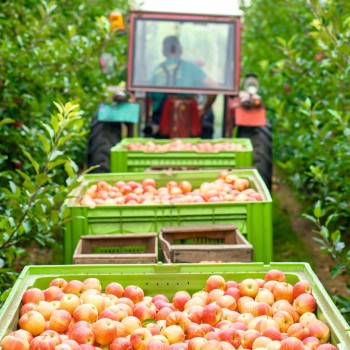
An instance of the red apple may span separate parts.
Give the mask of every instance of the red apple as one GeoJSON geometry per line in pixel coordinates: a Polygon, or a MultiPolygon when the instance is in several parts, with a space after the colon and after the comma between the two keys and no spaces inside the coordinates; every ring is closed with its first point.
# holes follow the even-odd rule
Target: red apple
{"type": "Polygon", "coordinates": [[[133,350],[132,345],[129,338],[123,338],[119,337],[119,338],[114,339],[110,345],[110,346],[109,350],[133,350]]]}
{"type": "Polygon", "coordinates": [[[204,307],[199,305],[194,305],[187,308],[183,311],[188,318],[191,322],[200,323],[202,319],[202,315],[204,307]]]}
{"type": "Polygon", "coordinates": [[[83,320],[88,322],[91,323],[95,322],[98,318],[98,311],[95,305],[93,304],[87,303],[89,304],[82,304],[76,307],[76,308],[73,313],[73,317],[75,321],[78,321],[83,320]]]}
{"type": "Polygon", "coordinates": [[[209,292],[214,289],[220,289],[224,291],[225,291],[226,287],[226,283],[224,278],[220,275],[211,275],[206,281],[205,287],[205,291],[209,292]]]}
{"type": "Polygon", "coordinates": [[[62,343],[60,344],[66,344],[70,346],[71,348],[71,350],[80,350],[80,346],[75,340],[71,339],[65,339],[67,340],[62,340],[62,343]]]}
{"type": "Polygon", "coordinates": [[[18,322],[19,328],[26,330],[34,336],[36,336],[43,332],[45,329],[45,320],[44,316],[40,313],[36,311],[32,310],[34,311],[29,311],[21,316],[18,322]]]}
{"type": "Polygon", "coordinates": [[[268,337],[272,340],[278,340],[278,341],[282,340],[282,335],[279,329],[274,327],[271,327],[266,329],[262,332],[262,336],[268,337]]]}
{"type": "Polygon", "coordinates": [[[200,347],[200,350],[223,350],[223,348],[219,341],[214,339],[210,340],[209,340],[200,347]]]}
{"type": "Polygon", "coordinates": [[[102,288],[100,280],[96,278],[90,277],[91,278],[86,278],[83,282],[84,286],[84,290],[93,289],[95,289],[99,291],[100,293],[102,290],[102,288]]]}
{"type": "Polygon", "coordinates": [[[205,335],[205,333],[203,329],[200,324],[194,323],[190,323],[187,328],[185,332],[186,338],[188,340],[197,337],[204,337],[205,335]]]}
{"type": "Polygon", "coordinates": [[[128,298],[135,304],[138,302],[143,300],[144,296],[144,292],[140,287],[133,285],[129,285],[125,287],[124,292],[124,297],[128,298]]]}
{"type": "Polygon", "coordinates": [[[313,323],[309,326],[309,336],[312,336],[317,338],[320,340],[321,344],[328,342],[330,338],[330,330],[328,326],[323,322],[322,321],[318,321],[313,323]]]}
{"type": "Polygon", "coordinates": [[[272,316],[272,309],[270,305],[265,302],[261,301],[260,302],[256,301],[249,301],[244,304],[242,308],[242,313],[249,313],[253,315],[254,317],[262,315],[267,315],[272,316]]]}
{"type": "Polygon", "coordinates": [[[49,283],[49,286],[56,286],[62,289],[63,291],[63,289],[67,283],[67,281],[63,278],[58,277],[54,279],[49,283]]]}
{"type": "Polygon", "coordinates": [[[283,272],[277,269],[271,269],[266,273],[264,278],[265,282],[272,280],[274,280],[280,282],[285,282],[286,278],[283,272]]]}
{"type": "Polygon", "coordinates": [[[319,350],[335,350],[339,349],[335,346],[329,343],[324,343],[326,344],[322,344],[316,349],[319,350]]]}
{"type": "Polygon", "coordinates": [[[263,301],[270,305],[271,306],[274,304],[275,300],[274,294],[271,291],[266,288],[260,288],[255,298],[255,301],[263,301]]]}
{"type": "Polygon", "coordinates": [[[245,331],[244,331],[241,336],[241,344],[244,348],[251,349],[254,341],[257,337],[261,336],[261,333],[257,330],[253,329],[249,329],[245,331]]]}
{"type": "Polygon", "coordinates": [[[2,350],[28,350],[29,348],[29,342],[26,340],[20,337],[16,337],[12,335],[8,335],[4,337],[3,337],[0,343],[2,350]]]}
{"type": "Polygon", "coordinates": [[[227,288],[224,294],[225,295],[230,295],[236,299],[236,302],[241,296],[241,294],[239,290],[239,286],[237,287],[231,287],[227,288]]]}
{"type": "Polygon", "coordinates": [[[248,324],[248,328],[257,330],[262,333],[267,329],[272,327],[279,328],[279,326],[276,320],[269,316],[263,315],[262,316],[258,316],[253,318],[248,324]]]}
{"type": "Polygon", "coordinates": [[[170,326],[171,325],[176,325],[180,326],[185,332],[191,322],[188,317],[186,313],[179,311],[173,311],[167,316],[166,321],[166,327],[170,326]]]}
{"type": "Polygon", "coordinates": [[[236,348],[238,348],[241,344],[241,336],[238,330],[233,328],[229,328],[219,331],[219,337],[220,341],[225,341],[229,343],[235,347],[236,348]]]}
{"type": "Polygon", "coordinates": [[[50,302],[46,301],[40,301],[35,305],[35,309],[33,310],[40,312],[44,317],[46,321],[50,319],[50,315],[51,316],[55,309],[55,308],[50,302]]]}
{"type": "Polygon", "coordinates": [[[25,330],[21,329],[18,329],[18,330],[11,332],[9,335],[19,338],[21,338],[25,340],[30,344],[31,340],[33,339],[33,335],[29,332],[25,330]]]}
{"type": "Polygon", "coordinates": [[[50,323],[50,329],[51,329],[57,332],[61,333],[65,332],[68,328],[71,322],[72,318],[71,314],[67,311],[58,309],[53,312],[51,316],[49,321],[50,323]]]}
{"type": "Polygon", "coordinates": [[[306,312],[313,312],[316,310],[316,306],[317,306],[316,300],[313,295],[306,293],[302,293],[304,294],[300,294],[297,298],[295,298],[293,302],[293,306],[299,314],[302,314],[306,312]]]}
{"type": "Polygon", "coordinates": [[[309,328],[298,322],[293,324],[288,328],[287,333],[288,337],[294,337],[299,339],[302,340],[307,337],[309,336],[309,328]]]}
{"type": "Polygon", "coordinates": [[[31,302],[35,304],[36,304],[40,301],[41,301],[45,300],[45,296],[43,291],[41,289],[37,288],[30,288],[23,293],[22,299],[22,303],[25,304],[31,302]]]}
{"type": "Polygon", "coordinates": [[[64,293],[69,294],[75,294],[79,296],[81,295],[84,290],[84,285],[82,281],[76,280],[71,280],[67,282],[67,283],[62,289],[64,293]]]}
{"type": "Polygon", "coordinates": [[[135,317],[139,318],[141,322],[148,319],[155,319],[156,313],[156,309],[153,307],[149,307],[144,304],[140,303],[137,303],[135,306],[133,314],[135,317]]]}
{"type": "Polygon", "coordinates": [[[128,316],[120,321],[122,322],[120,323],[124,324],[125,328],[127,334],[132,334],[134,331],[135,330],[142,327],[142,323],[141,322],[137,317],[133,316],[128,316]]]}
{"type": "Polygon", "coordinates": [[[105,289],[106,294],[110,294],[114,295],[119,298],[123,296],[124,290],[124,288],[120,283],[116,282],[112,282],[108,284],[105,289]]]}
{"type": "Polygon", "coordinates": [[[185,291],[178,291],[173,295],[172,302],[176,310],[181,311],[185,310],[184,309],[185,304],[191,299],[191,297],[189,293],[185,291]]]}
{"type": "Polygon", "coordinates": [[[55,347],[56,345],[53,339],[51,339],[51,337],[47,335],[38,335],[40,336],[36,336],[31,342],[30,345],[29,350],[34,350],[38,349],[39,350],[43,349],[48,350],[55,350],[55,347]]]}
{"type": "Polygon", "coordinates": [[[294,320],[292,316],[289,312],[281,310],[282,311],[278,311],[273,314],[273,318],[277,323],[281,332],[287,332],[287,331],[289,328],[294,322],[294,320]]]}
{"type": "Polygon", "coordinates": [[[202,314],[202,322],[214,326],[220,321],[223,313],[221,307],[219,306],[215,303],[212,303],[204,307],[202,314]]]}
{"type": "Polygon", "coordinates": [[[188,347],[188,350],[200,350],[201,346],[207,342],[207,340],[205,338],[201,337],[197,337],[190,339],[191,340],[187,343],[188,347]]]}
{"type": "Polygon", "coordinates": [[[93,332],[91,328],[89,327],[79,326],[81,327],[76,327],[71,331],[69,335],[70,339],[74,340],[79,344],[89,344],[93,345],[95,341],[95,337],[93,332]]]}
{"type": "Polygon", "coordinates": [[[160,340],[154,339],[152,339],[150,343],[149,342],[145,350],[168,350],[169,346],[169,345],[165,343],[160,340]]]}
{"type": "Polygon", "coordinates": [[[274,297],[276,301],[279,300],[287,300],[288,302],[292,303],[294,299],[293,292],[293,286],[290,284],[286,282],[278,282],[275,286],[272,292],[274,297]]]}
{"type": "Polygon", "coordinates": [[[107,345],[111,343],[117,335],[117,325],[111,320],[107,318],[103,318],[96,321],[96,322],[92,324],[92,330],[94,334],[95,338],[95,341],[101,345],[107,345]]]}
{"type": "Polygon", "coordinates": [[[167,316],[174,311],[174,310],[169,307],[163,307],[156,313],[155,318],[156,321],[161,320],[166,320],[167,316]]]}
{"type": "MultiPolygon", "coordinates": [[[[89,294],[85,294],[80,297],[82,304],[91,304],[95,305],[99,315],[106,307],[105,303],[105,299],[103,295],[91,293],[92,294],[88,293],[89,294]]],[[[94,289],[89,289],[92,290],[96,290],[94,289]]]]}
{"type": "Polygon", "coordinates": [[[293,292],[294,298],[298,297],[301,294],[307,293],[310,294],[312,293],[312,287],[311,283],[307,280],[303,279],[305,280],[301,280],[294,284],[293,288],[293,292]]]}
{"type": "Polygon", "coordinates": [[[289,337],[287,338],[282,340],[280,350],[304,350],[304,346],[303,342],[299,339],[294,337],[289,337]]]}
{"type": "Polygon", "coordinates": [[[268,337],[262,336],[262,335],[258,337],[253,341],[252,349],[265,348],[266,348],[267,345],[273,341],[268,337]]]}
{"type": "Polygon", "coordinates": [[[50,301],[56,300],[57,296],[63,293],[61,288],[57,286],[50,286],[45,290],[43,291],[44,293],[45,300],[49,302],[50,301]]]}
{"type": "Polygon", "coordinates": [[[187,343],[183,343],[185,342],[181,343],[177,343],[169,345],[168,350],[188,350],[188,346],[187,343]]]}
{"type": "Polygon", "coordinates": [[[235,311],[237,307],[237,303],[235,298],[233,296],[229,295],[224,295],[220,297],[216,302],[221,308],[225,308],[230,310],[235,311]]]}

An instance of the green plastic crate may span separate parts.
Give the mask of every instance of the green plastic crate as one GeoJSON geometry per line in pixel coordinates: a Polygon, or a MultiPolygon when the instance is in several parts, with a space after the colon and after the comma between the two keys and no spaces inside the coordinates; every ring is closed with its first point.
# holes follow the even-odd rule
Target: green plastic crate
{"type": "MultiPolygon", "coordinates": [[[[257,170],[253,169],[233,169],[230,173],[249,180],[251,184],[262,196],[263,200],[259,202],[232,202],[189,204],[143,205],[97,206],[93,209],[86,206],[75,206],[69,203],[70,216],[75,218],[67,224],[64,236],[64,264],[71,264],[73,254],[81,235],[87,235],[125,233],[158,232],[165,226],[205,225],[210,224],[235,224],[239,230],[252,245],[254,250],[253,260],[268,263],[273,260],[272,246],[273,242],[272,227],[272,200],[270,194],[257,170]]],[[[199,187],[203,182],[215,180],[221,170],[207,170],[205,171],[182,171],[169,173],[164,171],[152,173],[152,177],[156,180],[158,186],[164,186],[168,181],[173,180],[179,182],[183,180],[189,180],[194,187],[199,187]]],[[[110,173],[86,175],[82,182],[81,186],[77,188],[73,195],[78,195],[84,193],[86,188],[99,181],[103,180],[109,183],[114,183],[119,180],[128,181],[133,180],[139,182],[146,178],[151,177],[149,173],[110,173]]]]}
{"type": "Polygon", "coordinates": [[[262,278],[269,269],[279,269],[284,272],[289,283],[294,284],[301,279],[308,279],[312,284],[313,292],[318,304],[317,315],[320,320],[328,324],[331,331],[331,342],[341,350],[350,350],[350,327],[334,304],[308,263],[295,263],[273,263],[266,265],[259,263],[201,264],[163,264],[111,265],[29,266],[24,268],[0,311],[0,340],[11,331],[16,329],[21,302],[21,298],[25,290],[31,287],[46,289],[53,278],[60,277],[69,280],[75,279],[83,280],[89,277],[94,277],[100,280],[104,289],[108,283],[115,281],[125,286],[131,284],[137,285],[143,289],[146,295],[164,294],[171,299],[175,292],[179,290],[187,290],[190,294],[201,289],[205,284],[206,279],[213,274],[220,274],[227,280],[235,280],[239,282],[246,278],[262,278]]]}
{"type": "Polygon", "coordinates": [[[129,144],[137,142],[144,144],[151,141],[157,144],[166,144],[174,141],[174,139],[168,140],[163,140],[148,138],[126,138],[111,149],[110,158],[110,168],[111,172],[140,172],[153,167],[180,167],[208,169],[213,168],[232,168],[253,167],[253,148],[250,139],[239,138],[227,139],[222,138],[211,140],[205,140],[197,138],[187,139],[180,139],[184,142],[201,143],[199,142],[218,143],[225,141],[235,144],[240,144],[244,146],[244,151],[237,151],[210,153],[194,152],[187,151],[155,153],[139,151],[132,151],[125,149],[129,144]]]}

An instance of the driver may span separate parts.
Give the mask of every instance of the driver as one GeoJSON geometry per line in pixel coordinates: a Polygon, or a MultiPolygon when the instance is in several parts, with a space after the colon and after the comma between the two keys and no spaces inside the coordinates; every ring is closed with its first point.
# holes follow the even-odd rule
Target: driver
{"type": "MultiPolygon", "coordinates": [[[[210,87],[214,88],[218,86],[204,71],[199,65],[181,58],[182,54],[182,47],[177,36],[172,35],[166,37],[163,41],[163,48],[162,53],[166,59],[155,67],[151,79],[151,83],[156,86],[169,87],[182,87],[193,88],[210,87]]],[[[202,125],[202,138],[212,138],[213,132],[213,124],[214,118],[211,106],[217,95],[206,95],[206,99],[204,105],[198,110],[202,125]]],[[[159,124],[163,109],[164,103],[169,94],[157,92],[151,92],[150,97],[152,101],[153,108],[152,113],[152,128],[154,132],[159,124]]],[[[186,94],[181,95],[186,96],[186,94]]]]}

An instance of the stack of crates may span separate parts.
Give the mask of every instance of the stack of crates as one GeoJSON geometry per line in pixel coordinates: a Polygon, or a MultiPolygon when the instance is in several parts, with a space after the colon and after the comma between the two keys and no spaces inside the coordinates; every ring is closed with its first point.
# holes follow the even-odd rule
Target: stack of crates
{"type": "MultiPolygon", "coordinates": [[[[68,204],[73,220],[67,224],[64,240],[64,262],[68,264],[72,263],[72,257],[78,244],[82,244],[81,237],[91,235],[100,236],[124,234],[159,233],[163,227],[234,224],[239,232],[252,246],[254,251],[250,255],[250,260],[268,263],[273,260],[272,243],[272,202],[270,194],[258,172],[253,167],[253,148],[250,139],[240,139],[242,138],[205,140],[199,138],[162,140],[149,138],[126,138],[112,148],[110,154],[111,174],[85,175],[80,187],[73,193],[77,197],[82,196],[88,187],[101,181],[105,181],[111,185],[118,181],[134,181],[139,182],[148,177],[155,179],[158,187],[164,186],[169,181],[190,181],[194,188],[198,188],[204,182],[215,181],[221,171],[228,170],[239,177],[249,179],[252,188],[256,189],[262,196],[262,202],[230,202],[190,204],[140,205],[116,205],[91,207],[78,205],[73,199],[68,204]],[[230,151],[222,151],[224,142],[230,151]],[[210,148],[216,148],[217,152],[205,151],[210,148]]],[[[158,257],[160,261],[166,261],[159,240],[158,257]]],[[[243,261],[247,261],[247,256],[242,257],[243,261]]],[[[135,253],[135,249],[131,248],[131,252],[135,253]]],[[[221,239],[217,239],[218,245],[221,239]]],[[[239,258],[233,257],[234,261],[239,258]]]]}

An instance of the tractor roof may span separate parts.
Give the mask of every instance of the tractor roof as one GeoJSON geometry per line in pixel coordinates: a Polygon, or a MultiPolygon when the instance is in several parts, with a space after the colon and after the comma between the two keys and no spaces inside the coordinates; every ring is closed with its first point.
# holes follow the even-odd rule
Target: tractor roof
{"type": "Polygon", "coordinates": [[[131,0],[133,10],[138,10],[144,12],[174,13],[183,14],[213,15],[242,17],[242,12],[240,9],[240,1],[238,0],[189,0],[131,0]]]}

